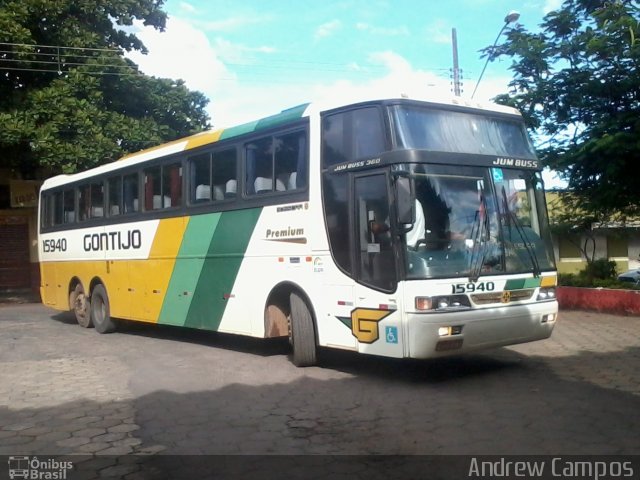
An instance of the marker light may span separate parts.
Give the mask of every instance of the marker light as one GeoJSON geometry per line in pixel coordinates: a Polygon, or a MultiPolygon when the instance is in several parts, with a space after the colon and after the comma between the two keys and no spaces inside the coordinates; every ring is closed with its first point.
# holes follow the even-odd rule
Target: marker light
{"type": "Polygon", "coordinates": [[[416,297],[415,300],[415,306],[416,310],[431,310],[433,305],[431,297],[416,297]]]}

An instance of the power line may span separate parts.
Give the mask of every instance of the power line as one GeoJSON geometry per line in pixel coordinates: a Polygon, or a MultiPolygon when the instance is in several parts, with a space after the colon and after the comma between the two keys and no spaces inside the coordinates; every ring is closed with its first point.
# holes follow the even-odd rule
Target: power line
{"type": "Polygon", "coordinates": [[[78,47],[55,45],[31,44],[22,43],[18,43],[0,42],[0,46],[9,46],[28,47],[35,48],[33,47],[44,48],[60,49],[71,50],[94,51],[109,52],[116,53],[120,53],[123,51],[121,49],[107,48],[78,47]]]}
{"type": "MultiPolygon", "coordinates": [[[[27,72],[50,73],[58,75],[67,74],[72,72],[85,75],[120,76],[131,76],[144,74],[136,66],[125,63],[119,64],[109,62],[114,60],[111,53],[122,59],[122,50],[118,49],[63,46],[0,42],[0,71],[9,72],[27,72]],[[17,50],[12,47],[18,47],[26,50],[17,50]]],[[[351,77],[361,77],[370,78],[374,75],[383,74],[386,70],[384,66],[369,65],[364,67],[351,63],[346,64],[337,62],[282,59],[269,59],[268,62],[221,62],[226,66],[240,70],[251,69],[251,78],[258,78],[261,84],[302,84],[314,81],[318,78],[300,78],[290,79],[278,74],[282,71],[333,73],[342,73],[351,77]]],[[[242,78],[234,76],[215,77],[215,82],[243,82],[242,78]]],[[[439,68],[430,70],[443,78],[448,75],[449,69],[439,68]]]]}

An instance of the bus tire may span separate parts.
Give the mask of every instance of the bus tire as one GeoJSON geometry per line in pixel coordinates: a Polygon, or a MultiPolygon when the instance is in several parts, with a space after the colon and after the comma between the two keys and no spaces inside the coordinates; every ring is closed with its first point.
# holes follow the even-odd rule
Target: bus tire
{"type": "Polygon", "coordinates": [[[92,327],[93,325],[91,318],[90,307],[89,301],[84,291],[82,284],[78,283],[70,294],[69,303],[70,307],[74,314],[77,322],[81,327],[88,328],[92,327]]]}
{"type": "Polygon", "coordinates": [[[93,289],[90,304],[91,320],[96,330],[100,333],[110,333],[116,330],[116,324],[111,318],[108,298],[106,290],[102,284],[98,284],[93,289]]]}
{"type": "Polygon", "coordinates": [[[291,311],[290,318],[290,338],[293,349],[292,360],[295,366],[302,367],[312,366],[317,364],[317,352],[314,325],[312,316],[306,303],[297,293],[290,293],[290,300],[291,311]]]}

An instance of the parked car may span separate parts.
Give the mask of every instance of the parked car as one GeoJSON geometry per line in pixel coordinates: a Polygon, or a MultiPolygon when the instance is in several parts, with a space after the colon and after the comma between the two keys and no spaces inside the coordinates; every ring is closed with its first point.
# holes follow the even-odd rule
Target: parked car
{"type": "Polygon", "coordinates": [[[622,282],[628,283],[632,283],[636,285],[640,285],[640,269],[635,269],[624,272],[618,276],[618,280],[622,282]]]}

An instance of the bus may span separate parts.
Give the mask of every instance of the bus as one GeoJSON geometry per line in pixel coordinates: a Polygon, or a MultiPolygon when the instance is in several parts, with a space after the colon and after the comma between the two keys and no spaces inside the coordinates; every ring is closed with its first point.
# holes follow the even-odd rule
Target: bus
{"type": "Polygon", "coordinates": [[[289,337],[292,362],[298,366],[316,365],[319,346],[389,357],[425,359],[549,338],[559,311],[555,293],[557,277],[540,164],[519,113],[510,107],[453,99],[448,101],[402,96],[359,99],[349,104],[304,104],[248,124],[198,134],[143,151],[80,173],[46,179],[40,192],[39,244],[43,304],[55,309],[73,311],[79,325],[108,334],[123,320],[179,326],[258,337],[289,337]]]}

